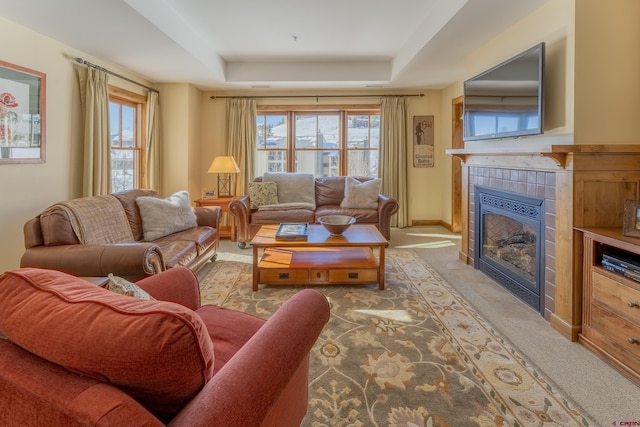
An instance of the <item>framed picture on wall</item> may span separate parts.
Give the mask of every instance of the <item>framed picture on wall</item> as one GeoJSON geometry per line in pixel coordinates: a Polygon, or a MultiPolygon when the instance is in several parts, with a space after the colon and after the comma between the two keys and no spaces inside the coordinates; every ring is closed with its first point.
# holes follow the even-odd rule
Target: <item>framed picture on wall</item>
{"type": "Polygon", "coordinates": [[[426,116],[414,116],[412,125],[413,133],[413,147],[414,167],[434,167],[434,115],[428,115],[426,116]]]}
{"type": "Polygon", "coordinates": [[[45,163],[45,114],[46,74],[5,62],[0,60],[0,164],[13,163],[45,163]]]}

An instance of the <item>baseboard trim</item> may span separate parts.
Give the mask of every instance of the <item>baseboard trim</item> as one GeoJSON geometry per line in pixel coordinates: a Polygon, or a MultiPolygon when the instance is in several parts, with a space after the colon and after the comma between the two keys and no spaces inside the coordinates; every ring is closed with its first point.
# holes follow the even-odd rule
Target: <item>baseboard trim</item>
{"type": "Polygon", "coordinates": [[[451,224],[445,222],[441,220],[412,220],[411,222],[411,226],[441,226],[452,232],[453,228],[452,228],[451,224]]]}
{"type": "Polygon", "coordinates": [[[569,339],[574,342],[578,340],[578,336],[581,331],[581,326],[575,326],[571,325],[553,313],[551,313],[549,320],[551,326],[565,337],[569,339]]]}

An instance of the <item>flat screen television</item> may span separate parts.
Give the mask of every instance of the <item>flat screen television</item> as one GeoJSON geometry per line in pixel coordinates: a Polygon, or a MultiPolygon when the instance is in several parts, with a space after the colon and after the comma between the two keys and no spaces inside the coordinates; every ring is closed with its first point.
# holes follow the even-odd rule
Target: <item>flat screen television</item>
{"type": "Polygon", "coordinates": [[[543,85],[544,63],[544,43],[541,43],[464,82],[463,121],[463,140],[468,141],[534,135],[543,133],[543,85]]]}

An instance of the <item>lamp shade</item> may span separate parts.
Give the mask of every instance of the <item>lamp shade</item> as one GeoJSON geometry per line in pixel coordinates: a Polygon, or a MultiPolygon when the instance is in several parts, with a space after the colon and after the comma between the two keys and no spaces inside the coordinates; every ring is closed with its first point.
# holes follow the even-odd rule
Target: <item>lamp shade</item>
{"type": "Polygon", "coordinates": [[[222,173],[235,174],[240,172],[240,169],[232,156],[216,156],[208,169],[208,173],[222,173]]]}

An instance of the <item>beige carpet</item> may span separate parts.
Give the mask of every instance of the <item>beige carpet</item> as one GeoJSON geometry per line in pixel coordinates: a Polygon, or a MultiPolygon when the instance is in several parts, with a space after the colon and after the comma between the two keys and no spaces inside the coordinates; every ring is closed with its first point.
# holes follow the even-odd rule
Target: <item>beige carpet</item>
{"type": "MultiPolygon", "coordinates": [[[[304,426],[583,426],[594,425],[585,414],[562,395],[478,315],[436,272],[411,250],[391,249],[387,251],[386,279],[387,289],[381,292],[374,286],[351,286],[318,287],[332,303],[332,317],[313,349],[310,371],[310,404],[304,426]]],[[[251,257],[246,255],[224,253],[201,281],[203,303],[217,304],[267,318],[287,299],[300,287],[266,287],[254,293],[251,289],[251,257]]]]}

